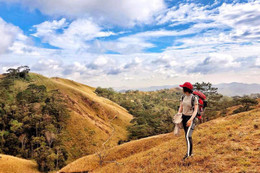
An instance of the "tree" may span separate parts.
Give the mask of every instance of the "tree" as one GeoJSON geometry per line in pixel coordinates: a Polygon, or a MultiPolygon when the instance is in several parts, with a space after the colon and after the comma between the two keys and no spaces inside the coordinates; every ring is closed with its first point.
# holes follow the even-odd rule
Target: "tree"
{"type": "Polygon", "coordinates": [[[31,69],[27,66],[20,66],[15,69],[16,68],[9,68],[7,71],[7,73],[4,73],[5,76],[15,78],[19,78],[28,79],[28,74],[30,70],[31,69]]]}
{"type": "Polygon", "coordinates": [[[47,131],[43,134],[45,134],[45,137],[48,143],[48,144],[50,148],[52,144],[56,138],[56,136],[53,132],[47,131]]]}
{"type": "Polygon", "coordinates": [[[194,86],[194,90],[197,90],[202,92],[207,96],[217,94],[217,92],[218,88],[212,86],[212,84],[208,82],[208,83],[203,82],[201,83],[197,82],[192,86],[194,86]]]}
{"type": "Polygon", "coordinates": [[[203,82],[201,83],[197,82],[192,86],[194,86],[194,90],[196,90],[200,91],[206,95],[207,99],[208,105],[205,110],[205,113],[202,118],[203,118],[203,122],[210,120],[214,118],[217,118],[217,113],[219,106],[220,99],[224,96],[220,94],[219,95],[218,90],[217,92],[218,88],[212,86],[212,84],[210,82],[206,83],[207,82],[203,82]]]}
{"type": "Polygon", "coordinates": [[[233,111],[233,113],[237,113],[251,110],[251,106],[257,105],[258,103],[256,99],[250,98],[249,96],[246,96],[242,97],[239,98],[238,96],[235,100],[235,102],[237,102],[243,106],[241,107],[240,107],[233,111]]]}
{"type": "Polygon", "coordinates": [[[18,73],[19,77],[26,79],[30,70],[28,66],[21,66],[17,68],[18,73]]]}

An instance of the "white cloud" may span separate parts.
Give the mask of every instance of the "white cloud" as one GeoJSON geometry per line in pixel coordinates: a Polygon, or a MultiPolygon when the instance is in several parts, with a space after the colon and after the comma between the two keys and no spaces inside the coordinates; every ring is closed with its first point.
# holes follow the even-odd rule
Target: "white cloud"
{"type": "Polygon", "coordinates": [[[56,1],[50,0],[0,0],[9,3],[15,2],[16,3],[20,3],[29,8],[34,9],[39,9],[42,13],[53,16],[65,16],[71,18],[80,18],[83,16],[90,17],[94,20],[101,23],[115,24],[119,25],[128,26],[132,26],[136,24],[143,23],[150,23],[156,13],[160,11],[166,7],[164,0],[128,0],[124,1],[112,0],[54,0],[56,1]]]}
{"type": "Polygon", "coordinates": [[[97,41],[96,44],[92,45],[91,49],[94,50],[96,49],[101,50],[102,54],[109,50],[123,54],[132,54],[140,52],[142,52],[146,49],[156,47],[156,45],[150,42],[150,39],[161,38],[159,37],[176,36],[180,36],[198,32],[199,28],[195,26],[193,29],[193,27],[189,29],[181,31],[168,30],[162,29],[158,30],[141,32],[127,36],[121,37],[116,40],[110,41],[97,41]]]}
{"type": "Polygon", "coordinates": [[[158,24],[162,24],[170,22],[172,26],[179,25],[177,24],[182,24],[192,22],[198,22],[208,20],[213,13],[214,15],[215,9],[211,11],[209,10],[207,10],[207,6],[201,6],[193,3],[185,4],[181,3],[178,7],[175,6],[169,9],[168,9],[160,15],[158,15],[156,19],[158,22],[158,24]]]}
{"type": "Polygon", "coordinates": [[[32,70],[39,71],[45,71],[52,72],[57,71],[55,72],[62,70],[62,63],[63,65],[62,61],[51,59],[41,59],[39,60],[38,61],[38,62],[32,66],[32,70]]]}
{"type": "Polygon", "coordinates": [[[254,1],[247,3],[225,4],[225,3],[219,7],[219,15],[215,15],[215,20],[233,28],[233,30],[230,35],[236,39],[255,39],[259,40],[260,36],[260,1],[254,1]]]}
{"type": "Polygon", "coordinates": [[[235,62],[235,58],[230,55],[226,54],[215,53],[211,53],[208,55],[212,58],[209,61],[209,63],[218,64],[221,66],[226,67],[224,68],[235,67],[240,67],[240,62],[235,62]]]}
{"type": "Polygon", "coordinates": [[[35,47],[33,45],[32,47],[32,42],[30,38],[28,36],[24,35],[23,31],[18,27],[6,22],[0,17],[0,39],[1,37],[0,46],[0,55],[6,54],[21,55],[31,55],[38,56],[39,54],[35,51],[35,47]]]}
{"type": "MultiPolygon", "coordinates": [[[[251,1],[247,3],[236,3],[228,4],[224,3],[218,7],[214,8],[209,8],[209,6],[204,6],[192,3],[188,4],[181,4],[177,7],[175,6],[158,16],[157,19],[158,24],[170,23],[170,26],[176,26],[182,24],[195,23],[193,27],[194,29],[197,28],[205,29],[210,28],[217,30],[223,31],[223,29],[230,29],[230,38],[238,40],[245,40],[243,41],[252,40],[259,40],[260,36],[260,1],[251,1]]],[[[201,32],[199,30],[197,33],[201,32]]]]}
{"type": "Polygon", "coordinates": [[[143,60],[141,58],[137,57],[135,57],[131,62],[127,63],[124,65],[124,69],[127,69],[128,71],[135,70],[142,66],[143,60]]]}
{"type": "Polygon", "coordinates": [[[187,67],[188,71],[188,73],[199,73],[206,74],[224,72],[229,72],[234,70],[235,69],[239,69],[239,68],[241,64],[240,62],[236,61],[236,59],[230,55],[226,54],[214,53],[209,53],[208,57],[205,58],[202,63],[195,64],[197,65],[195,66],[189,66],[187,67]]]}
{"type": "Polygon", "coordinates": [[[98,58],[94,60],[93,64],[97,66],[101,67],[108,64],[109,61],[107,57],[103,56],[99,56],[98,58]]]}
{"type": "Polygon", "coordinates": [[[46,42],[53,46],[69,50],[85,50],[90,47],[89,46],[86,42],[94,39],[100,37],[107,37],[114,34],[113,32],[107,31],[108,32],[102,31],[101,27],[91,21],[87,19],[78,19],[74,21],[69,24],[67,23],[65,18],[63,18],[58,21],[56,20],[51,21],[53,22],[47,21],[46,21],[38,25],[35,25],[34,28],[36,28],[36,33],[32,34],[33,36],[41,38],[43,42],[46,42]]]}
{"type": "Polygon", "coordinates": [[[255,65],[260,67],[260,57],[256,59],[255,65]]]}
{"type": "Polygon", "coordinates": [[[0,45],[0,54],[6,53],[7,52],[9,47],[11,47],[16,40],[24,40],[26,39],[21,30],[17,27],[11,24],[7,23],[1,18],[0,19],[0,39],[1,37],[0,45]]]}
{"type": "Polygon", "coordinates": [[[155,45],[151,43],[148,42],[142,38],[140,38],[133,36],[128,36],[124,37],[121,37],[118,39],[114,41],[100,41],[98,42],[99,46],[103,51],[103,52],[108,51],[112,51],[117,52],[123,54],[131,54],[139,52],[142,52],[144,49],[154,47],[155,45]]]}
{"type": "Polygon", "coordinates": [[[36,33],[32,34],[33,36],[38,37],[43,37],[43,41],[46,40],[48,40],[48,36],[50,36],[56,33],[56,30],[61,29],[62,29],[67,26],[68,26],[68,23],[67,23],[65,18],[63,18],[58,21],[56,20],[51,21],[53,22],[47,21],[46,21],[40,24],[32,26],[35,28],[36,28],[36,33]]]}

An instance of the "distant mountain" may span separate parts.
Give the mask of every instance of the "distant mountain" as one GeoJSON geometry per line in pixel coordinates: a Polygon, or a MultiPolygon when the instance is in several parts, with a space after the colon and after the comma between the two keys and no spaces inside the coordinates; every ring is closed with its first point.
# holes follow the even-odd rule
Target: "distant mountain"
{"type": "Polygon", "coordinates": [[[117,88],[113,88],[117,91],[120,92],[124,92],[128,90],[132,90],[147,91],[153,91],[165,89],[175,88],[179,86],[180,85],[165,85],[161,86],[152,86],[144,88],[129,88],[125,87],[123,88],[124,87],[117,88]]]}
{"type": "Polygon", "coordinates": [[[248,95],[256,93],[260,93],[260,84],[255,84],[257,83],[252,84],[248,84],[242,83],[232,82],[234,83],[224,83],[215,85],[213,86],[218,88],[218,92],[224,95],[231,96],[239,96],[248,95]]]}
{"type": "MultiPolygon", "coordinates": [[[[239,96],[248,95],[256,93],[260,93],[260,84],[255,84],[257,83],[251,84],[233,82],[231,83],[226,83],[216,84],[212,86],[218,88],[218,92],[224,95],[229,96],[239,96]]],[[[145,88],[125,88],[124,90],[121,88],[113,88],[116,90],[120,92],[124,92],[131,89],[131,90],[150,91],[154,91],[163,89],[167,89],[179,87],[179,85],[165,85],[161,86],[153,86],[145,88]]]]}

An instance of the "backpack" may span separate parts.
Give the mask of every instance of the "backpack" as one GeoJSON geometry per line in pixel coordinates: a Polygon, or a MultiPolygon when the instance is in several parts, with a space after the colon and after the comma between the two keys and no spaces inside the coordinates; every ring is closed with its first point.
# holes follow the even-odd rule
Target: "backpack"
{"type": "Polygon", "coordinates": [[[208,106],[207,105],[206,97],[202,92],[198,91],[194,91],[193,94],[199,97],[197,98],[199,99],[204,103],[202,105],[203,109],[208,106]]]}

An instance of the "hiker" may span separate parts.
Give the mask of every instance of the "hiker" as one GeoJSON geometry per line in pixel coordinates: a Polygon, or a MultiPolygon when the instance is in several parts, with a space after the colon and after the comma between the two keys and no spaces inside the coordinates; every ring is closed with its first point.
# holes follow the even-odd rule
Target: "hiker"
{"type": "Polygon", "coordinates": [[[198,108],[198,99],[192,94],[193,92],[193,86],[191,83],[187,82],[186,82],[182,85],[178,85],[183,88],[183,93],[185,94],[181,97],[180,102],[180,106],[178,112],[178,114],[182,114],[182,120],[183,128],[185,133],[185,137],[187,146],[187,152],[183,159],[184,160],[188,157],[193,156],[192,149],[193,149],[192,138],[192,133],[195,127],[195,123],[194,120],[197,114],[198,108]],[[194,104],[194,108],[193,106],[194,104]]]}

